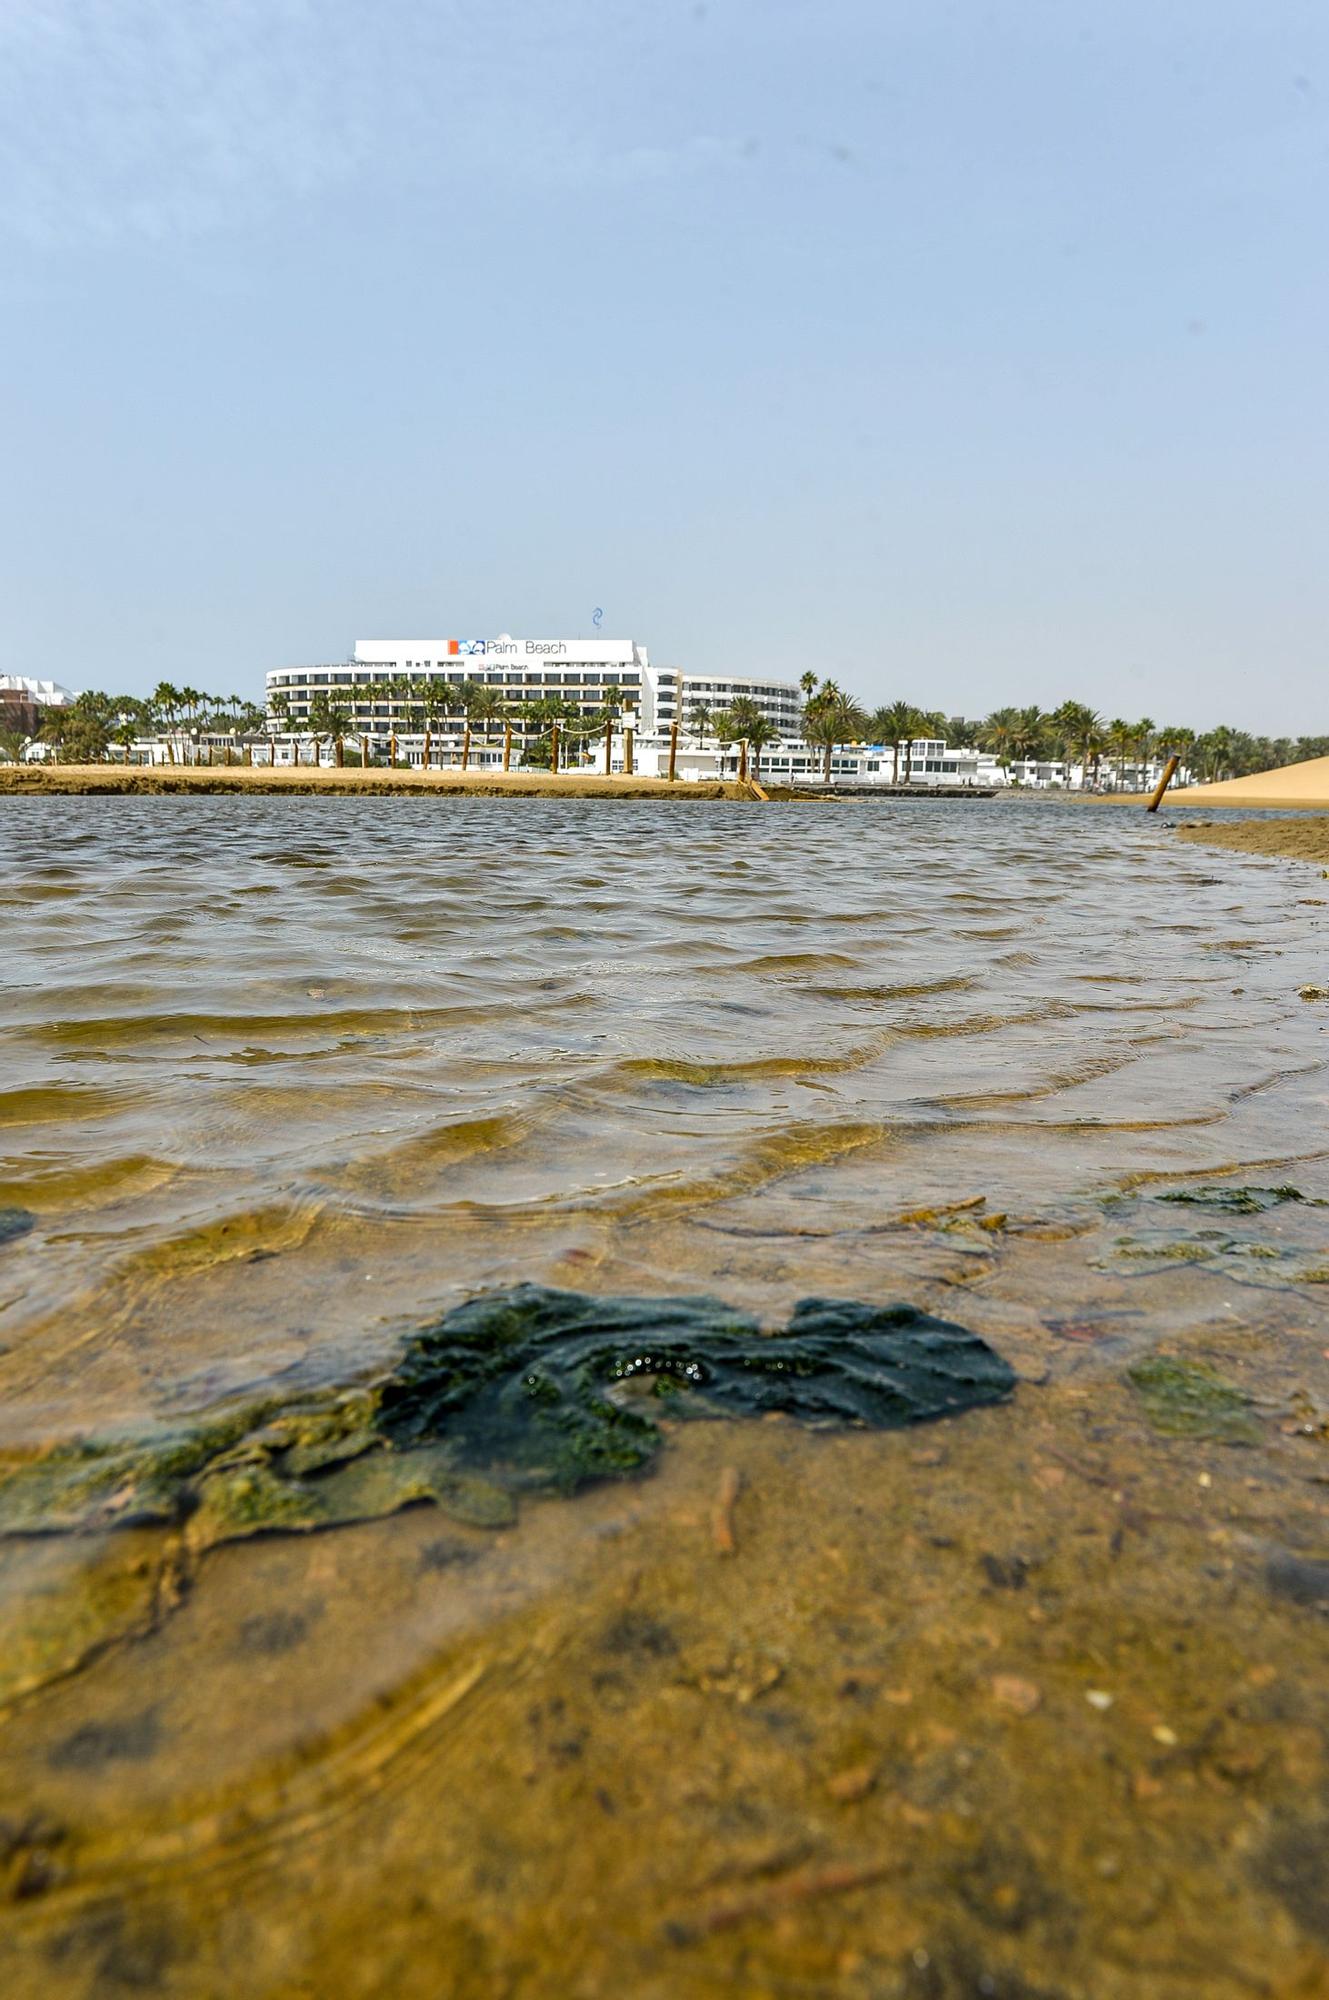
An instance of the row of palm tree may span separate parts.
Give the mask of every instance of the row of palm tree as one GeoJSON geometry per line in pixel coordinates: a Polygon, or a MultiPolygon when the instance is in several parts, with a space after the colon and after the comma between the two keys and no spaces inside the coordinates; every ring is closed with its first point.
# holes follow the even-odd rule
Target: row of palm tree
{"type": "MultiPolygon", "coordinates": [[[[257,734],[265,725],[265,711],[239,695],[216,696],[162,682],[149,698],[87,690],[68,703],[44,709],[35,740],[50,746],[60,762],[95,762],[105,760],[116,747],[127,757],[134,741],[151,736],[164,736],[170,761],[197,761],[203,738],[218,735],[234,737],[257,734]]],[[[12,728],[0,734],[0,753],[16,762],[34,739],[12,728]]]]}
{"type": "MultiPolygon", "coordinates": [[[[1129,766],[1136,783],[1149,759],[1177,755],[1199,778],[1210,781],[1261,771],[1329,754],[1329,737],[1265,738],[1221,726],[1203,733],[1181,724],[1158,725],[1151,719],[1104,718],[1085,703],[1068,699],[1049,711],[1036,705],[1000,708],[978,721],[898,700],[869,709],[831,679],[820,679],[810,671],[802,676],[802,739],[822,752],[824,780],[830,782],[834,752],[839,746],[875,744],[891,751],[893,781],[908,783],[912,778],[914,745],[940,739],[957,748],[976,747],[989,751],[1004,768],[1018,761],[1049,761],[1079,767],[1081,788],[1100,785],[1105,761],[1121,789],[1129,766]]],[[[700,702],[690,709],[689,726],[699,738],[746,739],[757,754],[777,733],[751,702],[744,700],[719,715],[700,702]]]]}
{"type": "Polygon", "coordinates": [[[1067,700],[1054,709],[1002,707],[977,724],[955,717],[946,721],[947,740],[958,745],[972,744],[992,752],[1005,766],[1017,760],[1056,761],[1080,766],[1082,785],[1100,783],[1105,763],[1121,789],[1129,766],[1136,781],[1144,764],[1176,754],[1198,779],[1211,782],[1277,768],[1329,754],[1329,736],[1271,737],[1253,735],[1221,725],[1204,732],[1176,722],[1159,725],[1150,719],[1105,718],[1084,704],[1067,700]]]}
{"type": "Polygon", "coordinates": [[[541,768],[583,750],[622,714],[622,703],[614,698],[592,712],[569,699],[554,694],[510,704],[496,686],[470,681],[450,683],[431,678],[403,676],[376,684],[366,699],[356,697],[355,704],[322,690],[313,691],[306,714],[294,715],[289,695],[279,690],[270,698],[269,711],[283,732],[312,741],[318,753],[324,743],[331,743],[337,764],[344,763],[346,737],[359,738],[361,763],[371,763],[379,740],[371,715],[355,715],[379,702],[392,705],[392,724],[388,738],[388,763],[396,767],[400,734],[422,736],[424,766],[432,765],[435,735],[448,723],[462,734],[461,769],[468,769],[475,742],[487,749],[498,727],[519,737],[523,763],[541,768]]]}

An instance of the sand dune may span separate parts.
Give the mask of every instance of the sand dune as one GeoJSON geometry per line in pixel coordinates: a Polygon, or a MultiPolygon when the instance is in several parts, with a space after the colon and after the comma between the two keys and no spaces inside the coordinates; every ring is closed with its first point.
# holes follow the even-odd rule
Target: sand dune
{"type": "Polygon", "coordinates": [[[1329,807],[1329,757],[1323,757],[1225,782],[1192,786],[1169,793],[1168,803],[1203,806],[1264,807],[1329,807]]]}

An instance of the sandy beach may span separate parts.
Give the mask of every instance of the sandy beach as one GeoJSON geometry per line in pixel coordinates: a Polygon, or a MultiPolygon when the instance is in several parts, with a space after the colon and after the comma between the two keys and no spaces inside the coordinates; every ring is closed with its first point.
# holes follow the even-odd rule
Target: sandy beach
{"type": "Polygon", "coordinates": [[[1230,809],[1282,809],[1329,810],[1329,758],[1317,758],[1220,782],[1175,788],[1167,795],[1167,804],[1230,809]]]}
{"type": "Polygon", "coordinates": [[[464,774],[458,770],[361,769],[219,766],[126,766],[100,765],[15,765],[0,767],[0,794],[46,795],[204,793],[310,794],[315,793],[396,794],[461,793],[495,797],[552,797],[745,799],[753,796],[750,785],[727,781],[674,782],[654,777],[520,771],[505,775],[490,771],[464,774]]]}

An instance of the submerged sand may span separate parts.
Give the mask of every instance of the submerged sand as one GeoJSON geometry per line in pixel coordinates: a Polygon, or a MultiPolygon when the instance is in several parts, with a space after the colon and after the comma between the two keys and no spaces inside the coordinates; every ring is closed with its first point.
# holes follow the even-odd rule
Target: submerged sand
{"type": "Polygon", "coordinates": [[[4,2000],[499,2000],[1248,2000],[1313,2000],[1329,1992],[1329,1380],[1329,1163],[1322,1138],[1323,1016],[1297,990],[1320,972],[1326,915],[1295,876],[1169,845],[1155,820],[1086,814],[1010,808],[988,814],[698,815],[627,814],[598,842],[542,813],[456,812],[442,841],[428,808],[319,807],[256,802],[171,813],[97,806],[7,812],[7,1018],[0,1044],[0,1451],[27,1481],[44,1448],[214,1419],[242,1401],[364,1384],[436,1313],[516,1277],[606,1296],[706,1291],[777,1326],[801,1296],[909,1301],[978,1333],[1019,1375],[1011,1400],[908,1431],[815,1430],[786,1417],[685,1422],[675,1403],[651,1474],[519,1502],[514,1519],[432,1504],[322,1532],[274,1532],[200,1549],[195,1516],[1,1539],[0,1974],[4,2000]]]}

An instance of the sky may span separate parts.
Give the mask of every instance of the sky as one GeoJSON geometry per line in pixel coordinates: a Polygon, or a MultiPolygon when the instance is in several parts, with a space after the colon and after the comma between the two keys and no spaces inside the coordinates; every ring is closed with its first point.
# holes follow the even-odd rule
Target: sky
{"type": "Polygon", "coordinates": [[[634,637],[686,673],[831,674],[870,704],[901,697],[951,713],[1075,697],[1111,715],[1278,733],[1329,732],[1329,403],[1329,11],[1307,0],[618,0],[0,0],[0,669],[133,694],[166,680],[258,697],[269,667],[345,657],[357,637],[575,636],[634,637]]]}

